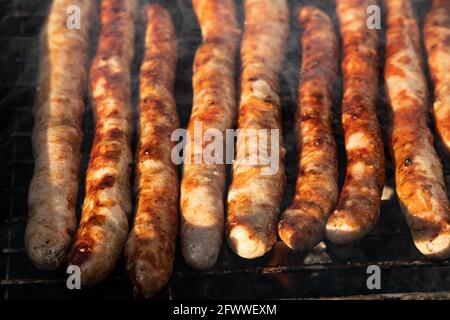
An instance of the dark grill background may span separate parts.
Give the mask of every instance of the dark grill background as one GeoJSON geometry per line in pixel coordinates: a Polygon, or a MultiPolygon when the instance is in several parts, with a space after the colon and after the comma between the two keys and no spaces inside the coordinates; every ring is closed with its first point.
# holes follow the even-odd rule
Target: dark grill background
{"type": "MultiPolygon", "coordinates": [[[[369,236],[354,245],[342,247],[323,242],[309,253],[295,253],[280,242],[264,257],[253,260],[244,260],[233,254],[225,243],[218,263],[211,271],[199,272],[189,269],[177,252],[173,278],[156,299],[198,298],[203,299],[235,298],[242,299],[277,298],[281,299],[346,297],[399,299],[404,298],[450,298],[450,261],[432,262],[423,259],[414,246],[396,200],[394,196],[382,203],[381,216],[378,226],[369,236]],[[382,268],[382,290],[371,291],[366,288],[366,268],[373,263],[382,268]]],[[[33,169],[30,133],[33,125],[32,108],[38,69],[37,35],[45,19],[50,1],[16,0],[0,0],[1,11],[0,30],[0,247],[0,299],[132,298],[132,291],[124,271],[124,264],[122,260],[109,279],[95,288],[69,291],[65,286],[66,274],[62,271],[52,273],[40,271],[33,267],[25,253],[23,236],[27,212],[27,192],[33,169]]],[[[284,133],[288,154],[286,159],[288,184],[282,209],[286,207],[293,194],[296,175],[296,152],[293,125],[296,102],[299,56],[299,31],[295,14],[297,5],[303,3],[316,3],[334,17],[334,1],[306,1],[291,1],[291,28],[286,63],[281,79],[282,87],[284,133]]],[[[179,40],[179,57],[175,94],[182,127],[185,127],[189,119],[192,97],[191,81],[193,56],[201,41],[199,29],[189,0],[168,1],[177,28],[179,40]]],[[[90,107],[88,104],[84,128],[85,136],[82,148],[83,160],[78,208],[78,218],[84,193],[84,175],[92,138],[93,124],[90,107]]],[[[336,136],[338,142],[341,184],[345,171],[345,159],[339,110],[341,89],[338,85],[336,89],[335,120],[336,136]]],[[[139,63],[142,56],[142,22],[138,22],[137,53],[133,69],[135,90],[137,86],[139,63]]],[[[380,97],[380,120],[386,133],[388,128],[388,119],[384,102],[380,97]]],[[[429,6],[429,1],[414,1],[421,22],[429,6]]],[[[393,187],[392,163],[387,148],[387,185],[393,187]]],[[[450,164],[438,144],[440,155],[444,161],[446,180],[450,182],[450,164]]],[[[238,1],[240,18],[242,23],[242,1],[238,1]]],[[[95,34],[90,51],[95,52],[95,34]]]]}

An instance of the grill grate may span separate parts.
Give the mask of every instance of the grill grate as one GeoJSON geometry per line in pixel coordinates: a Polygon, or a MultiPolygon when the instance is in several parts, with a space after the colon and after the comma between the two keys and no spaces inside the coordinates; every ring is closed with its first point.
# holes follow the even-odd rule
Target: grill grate
{"type": "MultiPolygon", "coordinates": [[[[434,262],[424,260],[414,247],[395,195],[382,202],[381,217],[377,228],[363,240],[351,246],[340,247],[327,243],[321,243],[308,253],[297,253],[289,250],[280,241],[267,256],[253,260],[239,259],[225,244],[217,264],[212,270],[201,272],[194,271],[186,266],[178,251],[174,269],[174,275],[166,289],[155,299],[176,299],[187,298],[210,299],[231,298],[246,299],[271,298],[288,299],[311,298],[339,298],[343,297],[385,299],[420,298],[450,298],[450,261],[434,262]],[[366,284],[367,277],[366,268],[374,263],[382,269],[381,290],[375,292],[367,289],[366,284]]],[[[121,261],[109,279],[95,288],[69,291],[66,287],[64,270],[55,273],[41,272],[33,267],[27,257],[24,248],[23,236],[27,212],[27,192],[33,169],[30,135],[33,123],[32,107],[37,75],[37,34],[46,15],[49,1],[18,0],[14,1],[0,0],[0,4],[7,8],[0,22],[0,40],[7,48],[0,53],[0,74],[6,78],[0,80],[0,106],[2,130],[0,134],[0,236],[0,294],[2,299],[91,299],[96,298],[109,299],[122,298],[130,300],[132,291],[124,272],[124,262],[121,261]]],[[[187,1],[173,0],[170,6],[177,28],[180,48],[175,94],[182,127],[188,123],[192,94],[191,83],[193,54],[200,43],[200,34],[192,9],[187,1]]],[[[288,183],[283,208],[287,206],[293,194],[296,175],[295,139],[293,130],[299,57],[299,32],[294,15],[295,1],[291,1],[292,21],[285,69],[282,76],[282,85],[284,132],[287,151],[287,173],[288,183]]],[[[85,171],[92,138],[93,119],[88,105],[84,127],[85,136],[82,148],[83,160],[82,172],[85,171]]],[[[342,179],[345,168],[344,148],[338,112],[335,113],[335,125],[339,151],[340,175],[342,179]]],[[[299,3],[318,3],[334,17],[334,6],[328,1],[304,1],[299,3]]],[[[387,185],[393,187],[392,159],[387,159],[387,185]]],[[[415,1],[422,20],[430,1],[415,1]]],[[[133,70],[136,89],[140,52],[137,56],[133,70]]],[[[450,165],[448,157],[444,163],[447,180],[450,183],[450,165]]],[[[82,178],[78,204],[80,209],[84,193],[84,182],[82,178]]],[[[387,128],[387,117],[382,107],[380,117],[383,127],[387,128]]],[[[239,1],[240,17],[242,22],[242,1],[239,1]]],[[[339,96],[335,108],[339,111],[339,96]]],[[[137,41],[142,40],[142,29],[137,41]]]]}

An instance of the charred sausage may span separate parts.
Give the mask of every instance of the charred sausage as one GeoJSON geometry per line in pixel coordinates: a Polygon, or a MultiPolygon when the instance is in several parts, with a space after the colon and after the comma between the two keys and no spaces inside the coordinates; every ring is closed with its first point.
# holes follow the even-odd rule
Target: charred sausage
{"type": "Polygon", "coordinates": [[[428,61],[434,86],[435,99],[433,107],[435,120],[436,130],[440,138],[443,143],[448,154],[450,154],[450,1],[442,0],[434,0],[431,9],[427,15],[425,22],[424,35],[425,45],[428,56],[428,61]]]}
{"type": "Polygon", "coordinates": [[[206,136],[208,131],[218,130],[224,138],[226,129],[232,128],[236,112],[234,72],[235,66],[235,57],[240,33],[236,18],[236,10],[234,0],[220,0],[216,1],[202,0],[193,0],[193,6],[202,31],[203,42],[196,52],[194,63],[193,87],[194,93],[193,106],[188,127],[189,136],[185,148],[187,154],[184,161],[180,198],[181,216],[181,243],[183,256],[188,265],[197,269],[206,269],[212,267],[217,260],[223,238],[224,208],[223,201],[226,175],[225,158],[217,162],[211,161],[204,161],[203,153],[213,141],[207,141],[206,136]],[[198,141],[195,136],[196,127],[201,127],[200,133],[205,142],[198,141]]]}
{"type": "Polygon", "coordinates": [[[342,124],[344,130],[347,165],[345,179],[336,209],[330,216],[326,225],[326,236],[331,242],[343,244],[359,240],[372,230],[378,221],[385,176],[384,149],[379,125],[376,112],[376,104],[378,92],[378,77],[379,41],[378,30],[367,28],[367,9],[369,5],[378,4],[375,0],[337,0],[337,14],[339,19],[343,45],[343,59],[341,65],[343,76],[342,124]]]}

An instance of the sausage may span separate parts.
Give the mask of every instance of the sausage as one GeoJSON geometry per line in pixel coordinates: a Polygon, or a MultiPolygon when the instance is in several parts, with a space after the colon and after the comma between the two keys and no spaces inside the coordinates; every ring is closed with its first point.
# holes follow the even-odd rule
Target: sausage
{"type": "Polygon", "coordinates": [[[424,35],[424,40],[426,49],[428,56],[428,61],[434,86],[435,100],[433,105],[436,129],[436,131],[444,145],[447,153],[450,154],[450,2],[445,0],[434,0],[431,8],[425,20],[424,35]]]}
{"type": "Polygon", "coordinates": [[[171,133],[179,127],[179,121],[173,94],[173,89],[177,57],[177,45],[176,36],[170,13],[159,4],[148,5],[146,12],[147,16],[147,28],[145,40],[145,53],[140,73],[139,130],[138,146],[136,154],[136,177],[135,181],[136,205],[136,213],[133,227],[126,243],[125,251],[127,272],[133,284],[135,294],[148,298],[156,294],[167,282],[172,272],[178,225],[178,203],[179,185],[177,167],[171,160],[171,152],[173,145],[171,138],[171,133]]]}
{"type": "Polygon", "coordinates": [[[410,228],[414,242],[420,252],[430,258],[439,259],[444,259],[450,256],[450,207],[445,188],[442,166],[433,145],[433,137],[428,124],[428,87],[421,58],[420,33],[410,1],[400,0],[388,0],[387,5],[387,44],[384,74],[388,101],[392,115],[392,125],[391,144],[395,167],[395,174],[396,190],[400,204],[410,228]]]}
{"type": "Polygon", "coordinates": [[[201,28],[203,41],[196,53],[193,68],[193,88],[194,94],[192,111],[187,129],[189,134],[185,147],[185,155],[180,196],[181,218],[181,241],[182,253],[187,264],[194,268],[203,270],[211,267],[216,263],[222,242],[223,236],[224,212],[223,203],[226,173],[225,161],[204,161],[201,156],[212,142],[206,139],[207,132],[218,131],[224,138],[226,129],[232,128],[236,111],[234,74],[236,54],[240,32],[237,22],[235,4],[233,0],[220,0],[216,1],[200,0],[193,0],[193,6],[201,28]],[[199,141],[194,135],[197,127],[201,126],[200,133],[204,141],[199,141]]]}
{"type": "Polygon", "coordinates": [[[98,283],[111,272],[120,256],[128,233],[128,216],[131,210],[129,184],[132,161],[131,149],[132,121],[130,67],[134,52],[134,20],[136,5],[135,0],[102,0],[100,5],[101,15],[101,30],[97,52],[91,67],[91,92],[96,120],[95,134],[86,175],[86,191],[80,224],[69,255],[70,264],[79,266],[81,271],[81,284],[89,286],[98,283]]]}
{"type": "Polygon", "coordinates": [[[347,165],[345,179],[336,209],[330,216],[326,225],[326,236],[331,242],[339,244],[349,243],[361,239],[374,228],[378,220],[385,177],[384,150],[381,134],[376,112],[376,103],[378,92],[378,80],[379,38],[377,29],[369,29],[366,25],[367,16],[366,12],[369,5],[378,4],[375,0],[337,0],[337,11],[343,43],[343,59],[341,65],[343,77],[342,124],[344,130],[347,165]]]}
{"type": "Polygon", "coordinates": [[[227,229],[228,242],[232,250],[242,257],[250,259],[264,255],[272,247],[276,240],[278,216],[285,185],[284,159],[285,155],[281,132],[281,105],[278,93],[279,87],[278,81],[285,54],[285,44],[289,31],[289,15],[287,2],[283,0],[245,0],[245,28],[241,50],[242,69],[241,74],[241,88],[235,161],[233,165],[233,177],[228,196],[228,206],[227,229]],[[275,131],[279,133],[274,146],[270,143],[271,149],[278,151],[277,163],[269,163],[274,170],[266,171],[265,157],[257,157],[267,151],[265,143],[253,143],[255,137],[264,142],[265,130],[277,129],[270,134],[271,142],[275,131]],[[258,159],[256,163],[250,159],[258,159]]]}
{"type": "Polygon", "coordinates": [[[87,72],[89,37],[92,22],[95,18],[96,11],[95,2],[88,0],[54,0],[46,23],[41,33],[41,55],[39,83],[34,111],[35,123],[32,135],[33,154],[35,160],[33,177],[30,184],[28,200],[29,212],[25,235],[25,248],[31,260],[36,267],[43,270],[53,270],[59,268],[65,261],[66,252],[70,246],[76,227],[76,218],[75,207],[78,189],[80,162],[80,147],[82,139],[82,121],[85,108],[84,104],[85,84],[87,72]],[[68,7],[72,5],[78,6],[82,12],[80,24],[81,29],[71,29],[67,27],[68,7]]]}
{"type": "Polygon", "coordinates": [[[321,240],[325,233],[325,225],[330,214],[337,202],[339,193],[338,184],[338,169],[336,144],[333,133],[333,114],[332,110],[333,96],[333,89],[336,85],[339,59],[338,42],[331,19],[322,11],[316,7],[305,6],[299,11],[298,18],[303,30],[301,42],[303,50],[302,61],[298,91],[299,100],[295,127],[296,125],[299,155],[299,168],[294,198],[289,207],[284,211],[278,226],[278,231],[281,239],[291,248],[297,250],[305,250],[311,248],[321,240]]]}

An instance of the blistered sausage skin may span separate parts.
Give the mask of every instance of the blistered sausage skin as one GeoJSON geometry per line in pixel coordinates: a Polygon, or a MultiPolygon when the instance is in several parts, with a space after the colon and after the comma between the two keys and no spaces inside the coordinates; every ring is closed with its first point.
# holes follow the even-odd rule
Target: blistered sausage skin
{"type": "Polygon", "coordinates": [[[29,214],[25,234],[25,248],[34,265],[40,269],[51,270],[59,268],[64,261],[76,227],[76,218],[75,207],[78,189],[80,162],[80,147],[82,139],[82,121],[85,108],[83,100],[86,86],[89,36],[92,22],[96,14],[96,4],[89,0],[54,0],[47,21],[41,34],[41,54],[39,83],[34,111],[35,123],[32,135],[33,153],[35,161],[33,178],[30,185],[28,198],[29,214]],[[81,29],[71,29],[67,27],[68,9],[72,4],[78,6],[82,12],[80,24],[81,29]]]}
{"type": "Polygon", "coordinates": [[[92,285],[102,280],[111,272],[122,252],[128,231],[128,216],[131,210],[129,184],[132,159],[131,150],[132,120],[130,66],[134,53],[134,20],[136,5],[135,0],[102,0],[100,5],[101,23],[101,31],[96,55],[91,67],[91,93],[96,121],[95,134],[86,175],[86,191],[80,224],[69,256],[70,264],[79,266],[81,271],[81,284],[92,285]]]}
{"type": "Polygon", "coordinates": [[[446,0],[434,0],[431,8],[425,20],[424,35],[424,41],[428,56],[428,61],[432,78],[434,85],[435,100],[433,106],[434,115],[435,119],[436,131],[444,145],[448,154],[450,154],[450,1],[446,0]]]}
{"type": "Polygon", "coordinates": [[[284,161],[285,153],[281,131],[281,105],[278,93],[279,85],[279,74],[283,64],[285,52],[285,44],[289,31],[289,19],[288,6],[286,0],[245,0],[245,28],[241,50],[242,67],[241,74],[241,91],[238,122],[238,129],[235,161],[233,165],[233,178],[228,197],[227,235],[229,244],[232,250],[242,257],[250,259],[261,256],[271,249],[276,240],[279,211],[285,185],[284,161]],[[261,155],[271,153],[267,148],[273,149],[277,147],[278,157],[275,162],[268,165],[263,164],[265,160],[261,155]],[[271,129],[278,130],[278,137],[274,147],[271,143],[263,144],[265,132],[259,129],[268,130],[267,137],[271,139],[275,131],[270,132],[271,129]],[[260,142],[255,142],[253,136],[257,137],[260,142]],[[256,136],[252,131],[256,129],[256,136]]]}
{"type": "Polygon", "coordinates": [[[343,45],[343,57],[341,65],[343,77],[342,125],[344,130],[347,166],[345,179],[336,209],[329,217],[326,227],[326,236],[332,242],[339,244],[349,243],[361,239],[374,228],[378,220],[385,175],[384,152],[383,144],[376,112],[376,103],[378,92],[378,67],[379,43],[378,30],[367,28],[367,7],[378,2],[371,0],[337,0],[337,14],[339,19],[343,45]]]}
{"type": "Polygon", "coordinates": [[[177,168],[171,159],[171,152],[173,145],[171,138],[171,133],[179,127],[179,122],[173,95],[173,87],[177,57],[177,44],[176,37],[170,14],[166,9],[159,5],[149,5],[147,9],[147,28],[145,40],[145,53],[140,75],[139,126],[139,137],[136,158],[136,213],[133,227],[127,241],[125,251],[127,272],[133,284],[135,294],[148,298],[156,294],[168,281],[172,272],[178,225],[178,203],[179,185],[177,168]]]}
{"type": "Polygon", "coordinates": [[[450,256],[450,207],[445,188],[442,166],[433,145],[433,137],[428,124],[428,90],[420,50],[420,34],[410,1],[400,0],[388,0],[386,4],[388,13],[387,24],[387,42],[385,66],[384,73],[387,95],[392,114],[392,129],[391,144],[395,165],[395,171],[396,191],[402,208],[411,231],[414,242],[419,251],[430,258],[443,259],[450,256]]]}
{"type": "Polygon", "coordinates": [[[298,138],[299,168],[295,193],[292,203],[283,213],[278,228],[280,237],[291,249],[304,250],[311,248],[323,238],[325,231],[325,227],[328,216],[335,207],[339,195],[338,184],[338,170],[336,145],[333,133],[332,112],[333,90],[336,85],[339,59],[338,42],[332,21],[323,11],[314,7],[303,7],[299,12],[298,18],[303,30],[301,43],[303,50],[298,97],[298,108],[296,122],[296,129],[298,138]]]}
{"type": "Polygon", "coordinates": [[[186,155],[184,161],[180,198],[181,216],[181,239],[182,253],[187,264],[195,269],[206,269],[211,267],[216,263],[223,239],[224,207],[223,200],[226,175],[224,159],[215,163],[201,157],[211,143],[211,139],[207,139],[206,131],[217,130],[225,137],[225,130],[232,128],[236,111],[234,74],[236,55],[240,32],[238,27],[234,0],[193,0],[193,6],[202,31],[203,42],[196,52],[194,63],[193,88],[194,94],[193,105],[190,119],[187,129],[190,136],[185,145],[186,155]],[[196,130],[203,138],[203,143],[193,137],[196,130]]]}

